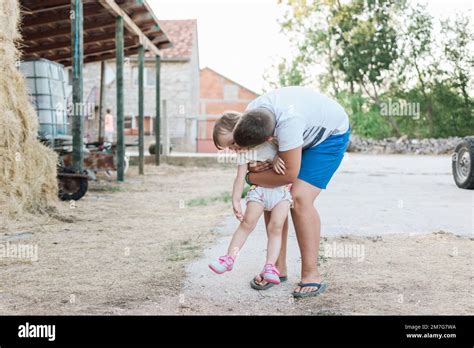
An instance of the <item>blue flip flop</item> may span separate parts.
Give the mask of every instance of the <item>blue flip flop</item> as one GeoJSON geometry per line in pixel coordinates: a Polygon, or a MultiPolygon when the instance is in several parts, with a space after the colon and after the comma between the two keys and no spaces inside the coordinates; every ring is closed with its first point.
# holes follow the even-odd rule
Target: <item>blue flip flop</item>
{"type": "MultiPolygon", "coordinates": [[[[264,285],[260,285],[256,283],[255,278],[254,278],[250,281],[250,285],[253,289],[258,290],[266,290],[270,288],[276,284],[270,283],[268,283],[264,285]]],[[[282,277],[279,277],[281,283],[287,281],[288,279],[287,275],[282,277]]]]}
{"type": "Polygon", "coordinates": [[[310,283],[301,283],[302,282],[298,283],[299,288],[310,287],[319,287],[315,290],[308,292],[300,293],[302,292],[293,292],[292,295],[296,298],[302,298],[309,297],[318,296],[323,293],[326,289],[328,284],[324,283],[316,283],[318,282],[310,283]]]}

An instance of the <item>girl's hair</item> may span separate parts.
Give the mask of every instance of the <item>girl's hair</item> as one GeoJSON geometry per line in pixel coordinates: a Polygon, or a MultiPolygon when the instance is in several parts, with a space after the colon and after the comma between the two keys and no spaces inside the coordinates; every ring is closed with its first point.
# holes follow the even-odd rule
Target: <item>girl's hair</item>
{"type": "Polygon", "coordinates": [[[234,111],[228,111],[223,114],[220,118],[216,120],[213,131],[213,142],[217,149],[222,149],[222,146],[219,144],[218,139],[219,135],[222,135],[233,131],[234,128],[241,116],[241,113],[234,111]]]}

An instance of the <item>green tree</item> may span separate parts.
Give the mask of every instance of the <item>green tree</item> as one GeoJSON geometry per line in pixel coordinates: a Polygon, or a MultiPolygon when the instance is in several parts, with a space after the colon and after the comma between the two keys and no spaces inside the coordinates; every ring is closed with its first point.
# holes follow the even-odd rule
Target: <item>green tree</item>
{"type": "Polygon", "coordinates": [[[341,101],[349,112],[354,131],[364,136],[379,137],[406,134],[413,136],[441,136],[474,134],[473,119],[472,85],[473,55],[472,50],[473,36],[468,17],[459,16],[453,21],[443,22],[441,32],[435,32],[434,18],[421,6],[414,4],[408,5],[406,0],[287,0],[279,1],[287,7],[287,13],[281,23],[282,32],[290,37],[296,49],[295,58],[281,61],[276,67],[278,78],[271,87],[318,83],[322,90],[330,93],[341,101]],[[420,120],[407,117],[380,117],[381,106],[393,97],[418,104],[423,115],[420,120]]]}
{"type": "MultiPolygon", "coordinates": [[[[457,15],[453,21],[447,20],[442,22],[442,31],[444,38],[442,45],[447,64],[449,65],[450,76],[448,78],[447,83],[460,92],[463,102],[463,106],[461,112],[461,120],[471,126],[471,130],[474,134],[473,107],[473,102],[472,98],[469,94],[469,89],[471,85],[474,66],[474,55],[472,49],[474,39],[474,35],[469,17],[462,15],[457,15]]],[[[459,128],[456,115],[453,113],[453,120],[455,129],[459,128]]]]}

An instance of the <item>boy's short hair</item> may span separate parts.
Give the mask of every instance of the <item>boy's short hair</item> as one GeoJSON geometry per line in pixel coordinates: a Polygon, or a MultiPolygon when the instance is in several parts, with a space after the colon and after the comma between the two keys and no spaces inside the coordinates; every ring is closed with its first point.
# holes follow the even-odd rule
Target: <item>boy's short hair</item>
{"type": "Polygon", "coordinates": [[[219,135],[222,135],[226,133],[233,132],[235,126],[241,117],[241,113],[234,111],[228,111],[223,114],[220,118],[215,121],[213,132],[213,142],[217,149],[222,149],[222,146],[219,144],[218,139],[219,135]]]}
{"type": "Polygon", "coordinates": [[[268,137],[273,135],[275,125],[274,116],[271,111],[265,108],[258,108],[251,110],[244,113],[233,131],[234,142],[241,147],[246,148],[259,145],[267,141],[268,137]]]}

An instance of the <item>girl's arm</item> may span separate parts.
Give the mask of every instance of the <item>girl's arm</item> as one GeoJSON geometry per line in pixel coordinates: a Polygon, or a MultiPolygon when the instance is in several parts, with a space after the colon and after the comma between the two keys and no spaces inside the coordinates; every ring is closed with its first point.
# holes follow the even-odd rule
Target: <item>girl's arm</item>
{"type": "Polygon", "coordinates": [[[285,173],[281,175],[276,173],[272,170],[267,170],[260,172],[251,172],[248,177],[250,182],[263,187],[275,187],[293,183],[297,178],[301,164],[302,146],[297,147],[297,148],[282,152],[279,152],[278,156],[282,159],[285,165],[285,173]]]}
{"type": "Polygon", "coordinates": [[[247,172],[247,164],[243,164],[238,166],[237,174],[233,184],[232,201],[234,213],[238,220],[242,221],[243,217],[241,206],[240,201],[241,203],[241,198],[245,182],[245,176],[247,172]]]}

